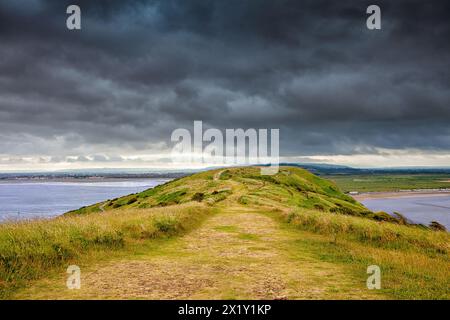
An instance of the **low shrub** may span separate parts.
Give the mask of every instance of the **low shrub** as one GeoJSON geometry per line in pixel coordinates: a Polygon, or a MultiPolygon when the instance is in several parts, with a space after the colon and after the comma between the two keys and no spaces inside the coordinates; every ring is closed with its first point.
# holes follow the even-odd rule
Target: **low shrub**
{"type": "Polygon", "coordinates": [[[194,194],[192,198],[193,202],[194,201],[200,202],[203,201],[204,197],[204,193],[203,193],[198,192],[194,194]]]}
{"type": "Polygon", "coordinates": [[[133,204],[134,203],[138,201],[139,200],[135,197],[132,198],[127,201],[127,205],[133,204]]]}

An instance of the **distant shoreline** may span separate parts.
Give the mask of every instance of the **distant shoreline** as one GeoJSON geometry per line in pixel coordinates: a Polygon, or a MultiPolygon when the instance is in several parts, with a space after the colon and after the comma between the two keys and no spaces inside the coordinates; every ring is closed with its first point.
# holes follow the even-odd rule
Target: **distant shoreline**
{"type": "Polygon", "coordinates": [[[37,183],[35,184],[44,183],[84,183],[107,182],[123,182],[141,180],[165,180],[169,181],[175,178],[168,176],[164,176],[146,177],[140,176],[138,177],[69,177],[65,178],[65,177],[26,178],[0,179],[0,185],[5,184],[37,183]]]}
{"type": "Polygon", "coordinates": [[[428,190],[406,191],[399,191],[377,192],[363,192],[356,194],[350,194],[355,200],[359,201],[373,199],[401,198],[422,197],[446,196],[450,196],[450,189],[442,190],[437,190],[432,189],[428,190]]]}

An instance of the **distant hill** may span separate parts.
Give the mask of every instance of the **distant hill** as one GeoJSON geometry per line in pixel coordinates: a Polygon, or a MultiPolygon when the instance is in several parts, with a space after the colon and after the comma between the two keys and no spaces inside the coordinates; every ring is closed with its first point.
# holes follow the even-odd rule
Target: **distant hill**
{"type": "Polygon", "coordinates": [[[318,175],[331,174],[356,174],[360,173],[362,169],[353,168],[348,166],[336,165],[329,164],[307,163],[280,163],[280,166],[297,167],[305,169],[313,173],[318,175]]]}
{"type": "Polygon", "coordinates": [[[320,175],[333,175],[340,174],[344,175],[361,174],[450,174],[450,168],[430,167],[409,167],[387,168],[356,168],[347,166],[327,164],[313,163],[280,163],[280,166],[286,166],[297,167],[305,169],[315,174],[320,175]]]}
{"type": "Polygon", "coordinates": [[[374,213],[370,211],[351,197],[341,192],[333,182],[321,178],[304,169],[297,167],[282,166],[278,174],[272,176],[260,175],[260,169],[256,167],[245,167],[211,170],[176,179],[143,192],[105,201],[94,205],[70,212],[69,214],[82,214],[121,209],[138,209],[169,206],[194,201],[202,202],[212,205],[227,200],[231,205],[235,204],[277,208],[278,209],[303,208],[355,216],[363,216],[380,220],[396,220],[386,213],[374,213]]]}
{"type": "MultiPolygon", "coordinates": [[[[49,179],[72,178],[80,179],[93,177],[100,178],[177,178],[198,172],[202,172],[217,169],[217,167],[207,167],[209,168],[195,169],[182,168],[174,169],[150,168],[107,168],[85,169],[79,169],[52,171],[47,172],[41,171],[31,172],[33,171],[13,172],[0,172],[0,180],[27,179],[49,179]]],[[[356,168],[348,166],[338,165],[323,163],[279,163],[283,167],[296,167],[305,169],[317,175],[351,175],[374,174],[450,174],[450,168],[430,167],[381,168],[356,168]]],[[[231,167],[221,167],[225,169],[231,167]]]]}

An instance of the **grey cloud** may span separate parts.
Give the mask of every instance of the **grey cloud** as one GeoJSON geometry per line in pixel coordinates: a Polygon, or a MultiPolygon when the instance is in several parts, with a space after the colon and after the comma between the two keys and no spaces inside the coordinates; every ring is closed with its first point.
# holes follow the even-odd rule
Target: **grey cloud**
{"type": "Polygon", "coordinates": [[[439,150],[450,150],[450,46],[450,25],[447,15],[450,5],[447,1],[435,1],[431,4],[420,1],[379,1],[383,14],[383,30],[374,32],[365,29],[365,9],[370,1],[323,1],[213,0],[110,1],[106,2],[76,1],[82,8],[83,29],[78,33],[65,30],[65,9],[72,1],[35,1],[29,6],[23,1],[13,4],[0,4],[0,136],[0,155],[23,156],[30,154],[58,157],[118,154],[119,149],[128,152],[158,149],[158,144],[168,146],[171,131],[180,127],[191,128],[193,120],[203,120],[208,127],[227,128],[281,128],[281,152],[287,156],[325,154],[377,153],[377,148],[439,150]]]}

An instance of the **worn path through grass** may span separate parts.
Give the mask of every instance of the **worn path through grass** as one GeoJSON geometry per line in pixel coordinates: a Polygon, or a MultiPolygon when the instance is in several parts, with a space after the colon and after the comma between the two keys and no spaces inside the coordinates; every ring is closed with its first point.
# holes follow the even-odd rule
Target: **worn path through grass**
{"type": "Polygon", "coordinates": [[[87,266],[82,268],[82,281],[80,290],[68,290],[65,286],[66,274],[49,279],[40,280],[30,287],[17,293],[14,298],[51,299],[309,299],[338,298],[349,299],[384,298],[380,295],[365,288],[365,278],[357,277],[343,266],[319,260],[310,247],[302,244],[302,238],[312,235],[283,226],[270,216],[245,207],[225,208],[204,222],[201,227],[180,238],[163,241],[143,252],[87,266]]]}

